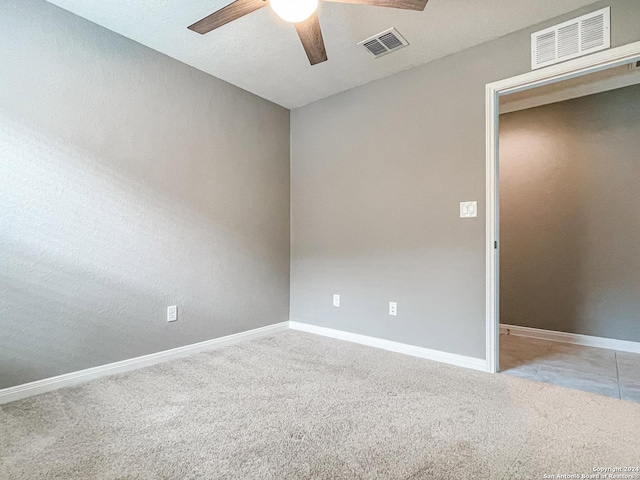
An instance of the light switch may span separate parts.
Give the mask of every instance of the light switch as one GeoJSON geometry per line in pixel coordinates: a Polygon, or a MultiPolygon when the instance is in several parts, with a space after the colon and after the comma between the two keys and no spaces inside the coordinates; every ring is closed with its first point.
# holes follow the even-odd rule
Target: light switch
{"type": "Polygon", "coordinates": [[[472,218],[477,217],[477,201],[473,201],[469,202],[460,202],[460,218],[472,218]]]}
{"type": "Polygon", "coordinates": [[[334,294],[333,297],[333,306],[336,307],[340,307],[340,295],[338,294],[334,294]]]}

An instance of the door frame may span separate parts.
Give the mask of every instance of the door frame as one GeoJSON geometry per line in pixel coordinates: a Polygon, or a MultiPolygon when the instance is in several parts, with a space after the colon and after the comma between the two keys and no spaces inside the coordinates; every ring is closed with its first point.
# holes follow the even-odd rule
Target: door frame
{"type": "Polygon", "coordinates": [[[640,58],[640,41],[639,41],[529,72],[486,85],[486,354],[487,372],[497,373],[499,369],[499,279],[499,140],[499,97],[507,94],[514,93],[619,66],[640,58]]]}

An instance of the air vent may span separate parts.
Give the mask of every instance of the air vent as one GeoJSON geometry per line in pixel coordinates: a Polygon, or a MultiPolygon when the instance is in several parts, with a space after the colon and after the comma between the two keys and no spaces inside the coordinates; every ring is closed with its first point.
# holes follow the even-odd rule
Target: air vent
{"type": "Polygon", "coordinates": [[[377,58],[408,45],[408,43],[398,32],[395,28],[391,28],[358,43],[357,45],[361,45],[372,55],[377,58]]]}
{"type": "Polygon", "coordinates": [[[368,51],[375,56],[378,56],[388,52],[384,45],[377,39],[373,39],[363,44],[368,51]]]}
{"type": "Polygon", "coordinates": [[[532,69],[536,69],[605,49],[610,47],[610,7],[605,8],[532,34],[532,69]]]}

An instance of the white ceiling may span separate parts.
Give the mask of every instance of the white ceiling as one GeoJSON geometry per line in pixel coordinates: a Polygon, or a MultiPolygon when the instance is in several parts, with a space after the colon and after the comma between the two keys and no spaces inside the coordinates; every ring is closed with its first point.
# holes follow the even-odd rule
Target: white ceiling
{"type": "Polygon", "coordinates": [[[640,84],[640,69],[630,69],[632,61],[628,64],[613,67],[588,74],[582,75],[537,87],[505,95],[500,97],[500,113],[507,113],[563,101],[640,84]]]}
{"type": "Polygon", "coordinates": [[[203,36],[188,30],[187,26],[229,3],[229,0],[92,0],[47,0],[52,3],[147,46],[285,107],[294,108],[496,38],[595,2],[588,0],[430,0],[424,12],[419,12],[357,5],[320,2],[319,15],[329,60],[314,66],[310,66],[293,26],[280,20],[269,7],[263,8],[203,36]],[[409,41],[410,46],[376,60],[355,43],[393,26],[409,41]]]}

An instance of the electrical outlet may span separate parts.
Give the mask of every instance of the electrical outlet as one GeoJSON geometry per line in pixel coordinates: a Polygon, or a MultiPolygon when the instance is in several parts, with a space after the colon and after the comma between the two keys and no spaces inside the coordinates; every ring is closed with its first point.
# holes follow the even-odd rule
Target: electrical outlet
{"type": "Polygon", "coordinates": [[[393,316],[397,316],[397,303],[395,302],[389,302],[389,315],[393,316]]]}
{"type": "Polygon", "coordinates": [[[167,308],[167,321],[170,322],[177,321],[178,315],[177,308],[179,307],[175,306],[170,306],[168,307],[167,308]]]}
{"type": "Polygon", "coordinates": [[[336,307],[340,307],[340,295],[338,294],[334,294],[333,297],[333,306],[336,307]]]}

